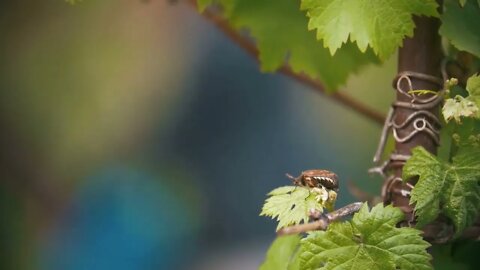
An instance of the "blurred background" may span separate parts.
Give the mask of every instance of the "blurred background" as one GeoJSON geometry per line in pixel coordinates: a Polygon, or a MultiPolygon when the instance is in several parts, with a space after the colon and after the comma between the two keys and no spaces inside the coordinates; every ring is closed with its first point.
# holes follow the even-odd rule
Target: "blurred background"
{"type": "MultiPolygon", "coordinates": [[[[266,193],[276,187],[290,184],[284,173],[297,175],[303,170],[317,168],[332,170],[340,176],[341,188],[337,207],[357,200],[347,191],[346,183],[350,181],[370,194],[380,194],[381,180],[367,174],[381,129],[378,125],[283,75],[260,74],[257,63],[188,5],[182,2],[126,0],[88,1],[70,5],[61,0],[19,0],[0,2],[0,60],[0,269],[257,269],[275,235],[275,222],[259,215],[266,193]]],[[[350,78],[343,91],[385,113],[394,95],[390,84],[395,72],[395,57],[381,66],[369,66],[350,78]]]]}

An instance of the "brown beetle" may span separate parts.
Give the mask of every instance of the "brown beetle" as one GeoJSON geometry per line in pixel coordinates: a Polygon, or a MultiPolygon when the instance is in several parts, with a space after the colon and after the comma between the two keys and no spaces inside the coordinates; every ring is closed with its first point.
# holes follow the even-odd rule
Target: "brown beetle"
{"type": "Polygon", "coordinates": [[[334,173],[330,171],[326,170],[320,170],[316,169],[312,170],[303,171],[301,175],[295,178],[289,174],[285,174],[288,178],[292,179],[294,184],[300,186],[304,186],[312,188],[321,187],[332,190],[338,191],[338,176],[334,173]]]}

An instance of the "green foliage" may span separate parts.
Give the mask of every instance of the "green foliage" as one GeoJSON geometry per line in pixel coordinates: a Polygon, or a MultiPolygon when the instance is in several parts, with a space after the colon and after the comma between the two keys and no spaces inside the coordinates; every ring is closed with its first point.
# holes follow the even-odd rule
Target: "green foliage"
{"type": "Polygon", "coordinates": [[[480,241],[472,239],[462,239],[455,241],[452,245],[452,250],[451,254],[455,262],[460,262],[468,267],[468,269],[478,269],[478,256],[480,253],[480,241]]]}
{"type": "Polygon", "coordinates": [[[442,111],[444,117],[447,122],[453,118],[458,123],[460,123],[462,117],[471,117],[480,118],[480,75],[473,75],[468,79],[466,89],[469,95],[465,98],[457,94],[454,98],[450,98],[446,100],[442,111]]]}
{"type": "MultiPolygon", "coordinates": [[[[471,76],[467,81],[467,83],[466,88],[469,94],[469,98],[480,108],[480,75],[478,74],[471,76]]],[[[480,117],[480,115],[477,114],[477,117],[480,117]]]]}
{"type": "Polygon", "coordinates": [[[429,250],[433,257],[434,258],[433,263],[435,270],[465,270],[478,269],[478,254],[480,254],[480,242],[475,240],[461,239],[448,244],[439,245],[435,245],[429,250]]]}
{"type": "Polygon", "coordinates": [[[277,228],[278,230],[286,226],[303,222],[308,222],[309,218],[309,212],[312,208],[323,213],[323,206],[317,199],[317,194],[305,187],[291,186],[283,186],[285,187],[276,188],[268,194],[270,197],[266,201],[263,207],[260,215],[275,218],[279,221],[277,228]]]}
{"type": "Polygon", "coordinates": [[[444,12],[441,16],[442,24],[440,30],[440,34],[448,39],[457,48],[471,53],[480,58],[480,3],[476,4],[472,0],[467,2],[463,8],[454,0],[446,0],[444,4],[445,8],[444,12]]]}
{"type": "Polygon", "coordinates": [[[458,123],[461,123],[461,117],[473,117],[477,115],[479,111],[479,109],[476,104],[468,99],[458,95],[452,98],[446,100],[442,110],[443,111],[443,115],[446,121],[453,119],[458,123]]]}
{"type": "Polygon", "coordinates": [[[308,21],[304,13],[299,10],[298,1],[286,0],[199,0],[199,6],[200,10],[213,3],[219,3],[225,10],[224,14],[235,29],[248,29],[250,34],[256,40],[262,72],[274,72],[287,63],[297,73],[303,72],[313,78],[321,80],[329,91],[334,90],[346,81],[348,75],[368,63],[379,62],[370,50],[362,54],[353,43],[348,43],[336,52],[333,57],[320,41],[316,41],[314,33],[308,31],[307,26],[308,21]]]}
{"type": "Polygon", "coordinates": [[[393,0],[302,0],[302,9],[307,10],[307,14],[310,19],[308,25],[309,29],[317,29],[317,38],[324,41],[325,46],[329,48],[333,55],[350,37],[350,41],[355,42],[363,53],[367,48],[369,45],[381,59],[385,59],[392,55],[397,48],[402,44],[402,40],[407,36],[413,36],[414,23],[412,17],[414,15],[439,16],[436,10],[438,6],[435,0],[405,0],[401,1],[393,0]]]}
{"type": "MultiPolygon", "coordinates": [[[[454,132],[452,136],[453,141],[456,147],[460,148],[469,147],[480,147],[480,121],[477,119],[467,118],[463,120],[462,125],[454,124],[453,127],[454,132]]],[[[450,153],[453,154],[455,153],[450,153]]]]}
{"type": "MultiPolygon", "coordinates": [[[[459,3],[461,7],[464,7],[467,2],[467,0],[459,0],[459,3]]],[[[480,7],[480,0],[477,0],[477,3],[480,7]]],[[[470,0],[472,1],[474,0],[470,0]]]]}
{"type": "Polygon", "coordinates": [[[301,237],[297,235],[293,235],[289,236],[283,236],[276,238],[272,244],[267,252],[266,258],[262,265],[259,268],[259,270],[279,270],[283,269],[294,270],[298,269],[298,253],[301,237]]]}
{"type": "Polygon", "coordinates": [[[451,219],[456,228],[457,235],[474,222],[480,209],[480,188],[479,184],[480,176],[480,148],[476,147],[466,147],[461,149],[452,159],[452,163],[444,162],[441,161],[421,147],[418,147],[412,150],[412,156],[407,162],[403,169],[403,178],[408,179],[415,176],[419,176],[419,179],[412,192],[411,197],[411,204],[415,203],[415,213],[418,218],[417,225],[421,227],[432,221],[442,212],[451,219]]]}
{"type": "Polygon", "coordinates": [[[465,264],[460,261],[456,260],[455,259],[452,253],[452,244],[447,245],[436,245],[431,247],[430,252],[433,257],[433,265],[435,270],[449,270],[453,269],[458,270],[467,270],[470,268],[465,264]]]}
{"type": "Polygon", "coordinates": [[[368,211],[368,205],[364,204],[360,211],[356,214],[351,221],[331,224],[325,232],[321,231],[312,233],[306,238],[302,240],[301,245],[300,265],[302,269],[376,269],[380,270],[391,269],[432,269],[430,262],[431,258],[426,250],[430,245],[420,237],[421,231],[413,228],[398,228],[394,226],[404,218],[404,214],[400,209],[389,206],[385,207],[380,203],[368,211]]]}

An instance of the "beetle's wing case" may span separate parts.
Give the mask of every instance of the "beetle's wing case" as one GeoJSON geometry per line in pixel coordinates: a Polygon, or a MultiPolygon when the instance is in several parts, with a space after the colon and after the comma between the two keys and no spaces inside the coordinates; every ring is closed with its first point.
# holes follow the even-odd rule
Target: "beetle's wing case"
{"type": "Polygon", "coordinates": [[[330,189],[337,189],[338,187],[338,176],[334,173],[330,171],[326,170],[315,169],[313,170],[307,170],[303,172],[302,173],[303,178],[313,178],[318,184],[330,189]]]}
{"type": "Polygon", "coordinates": [[[314,169],[312,170],[307,170],[302,172],[302,175],[305,176],[310,176],[312,177],[326,174],[330,173],[332,173],[326,170],[322,170],[314,169]]]}

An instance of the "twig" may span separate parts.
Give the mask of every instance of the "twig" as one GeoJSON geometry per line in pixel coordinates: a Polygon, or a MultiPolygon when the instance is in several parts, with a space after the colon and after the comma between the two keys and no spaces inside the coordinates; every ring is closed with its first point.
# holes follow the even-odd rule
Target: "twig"
{"type": "MultiPolygon", "coordinates": [[[[324,95],[370,119],[379,124],[383,125],[385,118],[383,114],[353,98],[347,94],[339,92],[336,92],[332,94],[326,94],[325,87],[320,81],[313,79],[306,75],[294,72],[287,64],[278,69],[278,71],[298,81],[303,84],[308,86],[317,92],[324,95]]],[[[204,17],[211,22],[221,31],[235,43],[243,49],[254,58],[258,60],[259,52],[256,46],[247,38],[243,36],[237,31],[231,27],[227,20],[208,9],[203,12],[203,17],[204,17]]],[[[192,4],[192,6],[196,7],[196,1],[187,1],[192,4]]]]}
{"type": "Polygon", "coordinates": [[[361,202],[357,202],[348,205],[337,210],[322,216],[317,220],[313,222],[297,225],[286,227],[281,229],[276,233],[279,235],[288,235],[302,233],[315,230],[326,230],[328,226],[331,222],[335,221],[341,218],[352,214],[359,211],[363,203],[361,202]]]}

